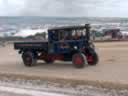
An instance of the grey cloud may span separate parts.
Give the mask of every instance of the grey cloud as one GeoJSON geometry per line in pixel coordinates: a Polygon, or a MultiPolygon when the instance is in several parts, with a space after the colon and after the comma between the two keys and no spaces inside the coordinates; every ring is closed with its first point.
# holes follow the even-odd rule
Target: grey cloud
{"type": "Polygon", "coordinates": [[[22,8],[18,8],[18,9],[13,6],[12,3],[10,4],[9,0],[2,0],[5,7],[3,9],[0,7],[1,8],[0,12],[1,10],[0,14],[3,14],[5,10],[5,13],[7,14],[14,15],[32,16],[93,16],[91,17],[98,16],[104,17],[119,16],[128,16],[128,14],[126,14],[128,9],[127,5],[128,1],[126,0],[92,0],[11,0],[17,2],[21,1],[24,2],[24,5],[18,6],[22,8]],[[3,11],[1,11],[2,9],[3,11]],[[22,6],[24,7],[21,7],[22,6]]]}
{"type": "Polygon", "coordinates": [[[23,13],[21,14],[30,15],[44,15],[42,16],[47,15],[45,16],[50,15],[52,15],[57,16],[55,15],[60,16],[64,16],[68,15],[66,16],[78,15],[75,13],[82,14],[84,7],[81,6],[77,4],[78,0],[70,0],[72,1],[68,0],[70,1],[66,0],[50,0],[52,1],[44,0],[35,0],[35,1],[33,0],[33,2],[29,2],[32,0],[27,0],[25,7],[22,11],[23,13]]]}

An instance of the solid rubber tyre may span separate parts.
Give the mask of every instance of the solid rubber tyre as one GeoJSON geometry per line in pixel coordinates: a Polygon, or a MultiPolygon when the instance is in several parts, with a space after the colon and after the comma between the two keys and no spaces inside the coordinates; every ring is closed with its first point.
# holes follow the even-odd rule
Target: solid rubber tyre
{"type": "Polygon", "coordinates": [[[99,57],[97,53],[95,52],[93,52],[92,57],[93,61],[92,59],[92,62],[88,62],[89,65],[97,65],[99,61],[99,57]]]}
{"type": "Polygon", "coordinates": [[[34,58],[34,53],[33,53],[30,51],[25,51],[27,52],[23,52],[22,57],[24,65],[30,67],[36,64],[36,60],[37,61],[35,57],[34,58]]]}

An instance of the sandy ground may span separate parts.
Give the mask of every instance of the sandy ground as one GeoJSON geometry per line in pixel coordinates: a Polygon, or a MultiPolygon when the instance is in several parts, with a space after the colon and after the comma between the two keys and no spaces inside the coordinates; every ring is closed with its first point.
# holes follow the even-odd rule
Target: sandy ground
{"type": "Polygon", "coordinates": [[[108,43],[96,43],[96,45],[98,49],[100,60],[99,64],[96,66],[86,66],[85,68],[81,69],[77,69],[73,67],[71,62],[56,62],[53,64],[46,64],[41,61],[36,66],[29,68],[24,66],[22,62],[21,56],[18,53],[18,52],[13,49],[13,46],[9,45],[5,47],[1,47],[0,50],[0,73],[8,73],[21,74],[33,76],[47,77],[51,77],[56,78],[54,77],[67,79],[84,80],[95,80],[104,81],[108,81],[116,83],[128,84],[128,75],[127,77],[128,71],[128,42],[110,42],[108,43]]]}

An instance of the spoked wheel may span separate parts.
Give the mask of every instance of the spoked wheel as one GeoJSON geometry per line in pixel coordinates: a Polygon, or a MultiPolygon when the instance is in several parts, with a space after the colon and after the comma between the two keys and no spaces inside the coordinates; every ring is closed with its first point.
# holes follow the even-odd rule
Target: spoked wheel
{"type": "Polygon", "coordinates": [[[77,53],[73,55],[72,60],[73,63],[76,68],[82,68],[86,65],[84,64],[87,64],[87,60],[85,55],[82,53],[77,53]]]}
{"type": "Polygon", "coordinates": [[[99,60],[98,54],[95,52],[93,52],[92,57],[92,61],[88,62],[89,65],[94,65],[98,64],[99,60]]]}
{"type": "Polygon", "coordinates": [[[29,67],[34,65],[36,62],[37,61],[36,58],[35,58],[33,53],[29,51],[26,52],[25,51],[22,55],[22,57],[24,64],[24,65],[29,67]]]}

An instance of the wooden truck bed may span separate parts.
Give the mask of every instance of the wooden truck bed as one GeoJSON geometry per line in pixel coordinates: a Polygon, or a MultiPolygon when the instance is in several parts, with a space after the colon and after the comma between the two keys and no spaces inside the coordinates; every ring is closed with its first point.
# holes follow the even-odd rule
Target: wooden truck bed
{"type": "Polygon", "coordinates": [[[26,42],[15,42],[14,45],[14,49],[18,50],[27,49],[42,49],[47,50],[48,48],[48,42],[34,41],[26,41],[28,42],[24,41],[26,42]]]}

